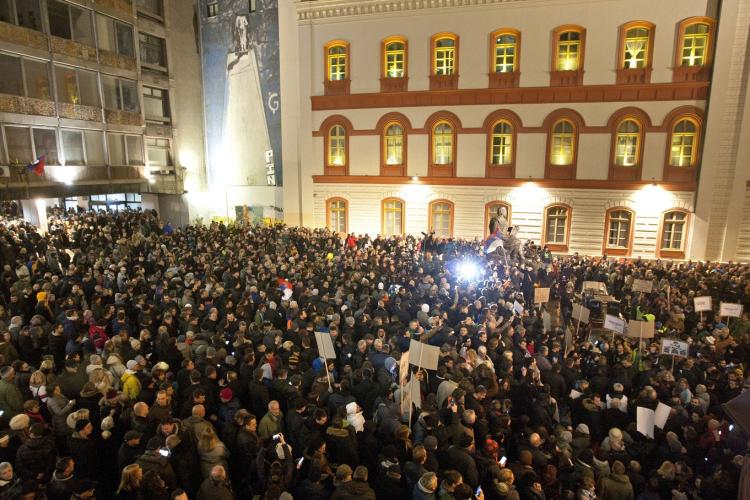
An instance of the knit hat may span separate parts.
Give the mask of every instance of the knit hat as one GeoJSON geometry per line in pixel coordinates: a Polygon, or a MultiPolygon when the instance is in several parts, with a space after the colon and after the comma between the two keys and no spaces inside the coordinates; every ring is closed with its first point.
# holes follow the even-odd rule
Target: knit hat
{"type": "Polygon", "coordinates": [[[232,389],[227,387],[227,388],[222,389],[219,394],[221,399],[225,401],[231,401],[233,397],[233,393],[232,389]]]}
{"type": "Polygon", "coordinates": [[[570,444],[572,441],[572,434],[570,431],[564,430],[566,431],[561,432],[559,438],[561,444],[570,444]]]}
{"type": "Polygon", "coordinates": [[[126,365],[127,370],[134,372],[138,364],[138,362],[134,360],[129,360],[126,365]]]}
{"type": "Polygon", "coordinates": [[[576,427],[576,431],[579,433],[587,435],[591,434],[590,433],[589,428],[587,424],[581,423],[576,427]]]}
{"type": "Polygon", "coordinates": [[[88,419],[80,419],[75,422],[75,431],[78,432],[82,431],[90,422],[88,419]]]}
{"type": "Polygon", "coordinates": [[[429,435],[425,437],[423,444],[425,448],[425,449],[433,451],[437,449],[438,443],[438,441],[436,437],[431,435],[429,435]]]}
{"type": "Polygon", "coordinates": [[[15,431],[19,431],[28,428],[30,423],[30,417],[24,414],[18,414],[11,419],[9,425],[11,430],[15,431]]]}

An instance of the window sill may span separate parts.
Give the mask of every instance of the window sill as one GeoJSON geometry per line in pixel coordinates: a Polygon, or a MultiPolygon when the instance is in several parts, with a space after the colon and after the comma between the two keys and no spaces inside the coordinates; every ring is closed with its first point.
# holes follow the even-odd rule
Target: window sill
{"type": "Polygon", "coordinates": [[[575,179],[576,167],[574,164],[568,165],[555,165],[549,164],[547,168],[547,174],[546,178],[551,179],[560,179],[571,180],[575,179]]]}
{"type": "Polygon", "coordinates": [[[401,77],[397,78],[380,78],[380,93],[393,92],[404,92],[408,91],[408,77],[401,77]]]}
{"type": "Polygon", "coordinates": [[[454,74],[452,75],[430,75],[430,90],[454,90],[458,88],[458,82],[459,74],[454,74]]]}
{"type": "Polygon", "coordinates": [[[338,165],[336,166],[326,166],[325,168],[324,175],[335,176],[348,176],[347,166],[343,165],[338,165]]]}
{"type": "Polygon", "coordinates": [[[608,256],[628,256],[630,253],[630,249],[622,248],[604,248],[604,249],[603,253],[607,255],[608,256]]]}
{"type": "Polygon", "coordinates": [[[640,180],[641,176],[641,165],[630,166],[610,165],[610,176],[609,180],[618,181],[629,181],[640,180]]]}
{"type": "Polygon", "coordinates": [[[709,66],[682,66],[673,68],[673,83],[688,82],[706,82],[710,80],[711,67],[709,66]]]}
{"type": "Polygon", "coordinates": [[[696,178],[697,166],[685,167],[679,167],[668,165],[664,167],[663,176],[663,180],[667,182],[674,182],[681,183],[694,182],[696,178]]]}
{"type": "Polygon", "coordinates": [[[569,249],[568,245],[564,244],[545,243],[541,246],[546,246],[551,252],[560,253],[566,253],[570,250],[569,249]]]}
{"type": "Polygon", "coordinates": [[[350,87],[351,79],[343,79],[345,80],[330,81],[328,80],[324,81],[324,95],[329,96],[333,96],[346,95],[350,94],[350,87]]]}
{"type": "Polygon", "coordinates": [[[447,165],[430,165],[429,172],[430,177],[455,177],[455,169],[453,164],[449,164],[447,165]]]}
{"type": "Polygon", "coordinates": [[[485,176],[489,178],[494,178],[511,179],[515,177],[515,164],[497,165],[491,164],[486,166],[486,172],[485,176]]]}
{"type": "Polygon", "coordinates": [[[583,84],[583,70],[560,71],[554,70],[550,72],[550,86],[554,87],[561,86],[578,86],[583,84]]]}
{"type": "Polygon", "coordinates": [[[650,83],[652,68],[623,68],[617,70],[616,77],[616,82],[618,85],[627,84],[646,84],[650,83]]]}
{"type": "Polygon", "coordinates": [[[406,170],[406,165],[381,165],[381,175],[391,177],[405,177],[407,169],[406,170]]]}
{"type": "Polygon", "coordinates": [[[512,71],[514,72],[492,73],[488,74],[489,80],[489,88],[515,88],[519,86],[520,80],[520,71],[512,71]]]}

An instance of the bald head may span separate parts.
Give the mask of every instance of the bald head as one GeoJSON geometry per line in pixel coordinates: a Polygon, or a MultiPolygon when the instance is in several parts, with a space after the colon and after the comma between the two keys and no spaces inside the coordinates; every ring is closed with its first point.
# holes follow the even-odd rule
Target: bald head
{"type": "Polygon", "coordinates": [[[226,472],[223,466],[221,465],[215,465],[211,470],[211,478],[215,481],[222,481],[226,480],[226,472]]]}
{"type": "Polygon", "coordinates": [[[198,417],[202,418],[205,417],[205,408],[203,405],[197,404],[199,405],[194,405],[192,409],[192,416],[194,417],[198,417]]]}
{"type": "Polygon", "coordinates": [[[136,416],[142,417],[146,417],[148,415],[149,409],[148,405],[146,403],[142,402],[138,402],[134,405],[133,410],[136,416]]]}

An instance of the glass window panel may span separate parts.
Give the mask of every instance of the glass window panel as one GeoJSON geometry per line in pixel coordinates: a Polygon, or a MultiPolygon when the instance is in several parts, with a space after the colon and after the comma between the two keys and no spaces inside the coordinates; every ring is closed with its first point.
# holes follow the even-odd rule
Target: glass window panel
{"type": "Polygon", "coordinates": [[[170,116],[168,91],[156,88],[144,87],[144,104],[146,119],[151,121],[166,122],[170,122],[170,116]]]}
{"type": "Polygon", "coordinates": [[[11,0],[0,0],[0,21],[11,24],[16,24],[16,19],[14,13],[12,9],[12,5],[11,0]]]}
{"type": "Polygon", "coordinates": [[[701,66],[705,64],[706,51],[708,43],[709,29],[708,25],[702,23],[699,23],[688,26],[685,30],[682,49],[681,60],[683,66],[701,66]]]}
{"type": "Polygon", "coordinates": [[[128,165],[144,165],[143,154],[143,145],[141,136],[125,136],[125,139],[127,151],[128,165]]]}
{"type": "Polygon", "coordinates": [[[347,50],[345,46],[339,45],[328,48],[328,64],[329,80],[334,81],[345,80],[347,77],[347,50]]]}
{"type": "Polygon", "coordinates": [[[403,128],[398,124],[393,124],[388,127],[386,133],[386,164],[391,165],[403,165],[403,128]]]}
{"type": "Polygon", "coordinates": [[[453,75],[455,71],[455,40],[448,38],[443,38],[435,41],[434,58],[434,75],[453,75]]]}
{"type": "Polygon", "coordinates": [[[670,166],[687,167],[692,166],[695,162],[695,158],[697,139],[697,127],[691,120],[681,120],[675,127],[672,136],[670,154],[670,166]]]}
{"type": "Polygon", "coordinates": [[[101,132],[95,131],[84,131],[85,140],[87,161],[87,165],[94,165],[98,166],[105,165],[106,163],[104,147],[104,136],[101,132]]]}
{"type": "Polygon", "coordinates": [[[23,81],[20,58],[2,54],[0,54],[0,74],[2,74],[2,78],[0,78],[0,93],[20,96],[24,95],[23,81]]]}
{"type": "Polygon", "coordinates": [[[433,137],[433,163],[439,165],[447,165],[452,163],[453,143],[453,131],[451,126],[447,123],[440,123],[435,126],[433,137]]]}
{"type": "Polygon", "coordinates": [[[46,163],[50,165],[59,165],[58,149],[56,139],[56,135],[55,130],[33,128],[33,136],[35,151],[35,157],[39,157],[43,155],[46,157],[46,163]]]}
{"type": "Polygon", "coordinates": [[[346,154],[346,136],[344,126],[336,125],[331,128],[329,135],[329,157],[328,161],[330,165],[340,166],[345,164],[346,154]]]}
{"type": "Polygon", "coordinates": [[[97,15],[96,20],[97,38],[98,48],[111,52],[116,52],[116,44],[114,26],[114,22],[112,19],[102,15],[97,15]]]}
{"type": "Polygon", "coordinates": [[[645,68],[648,64],[647,58],[649,39],[649,29],[641,27],[636,27],[626,31],[624,43],[624,68],[632,69],[637,68],[645,68]]]}
{"type": "Polygon", "coordinates": [[[84,154],[83,137],[81,131],[61,130],[63,150],[66,165],[84,165],[85,161],[84,154]]]}
{"type": "Polygon", "coordinates": [[[102,83],[104,98],[105,109],[115,110],[119,109],[119,99],[118,80],[114,77],[102,75],[101,79],[102,83]]]}
{"type": "Polygon", "coordinates": [[[384,203],[384,211],[383,215],[384,219],[384,231],[386,235],[398,235],[402,234],[403,203],[397,200],[390,200],[385,202],[384,203]]]}
{"type": "Polygon", "coordinates": [[[28,97],[47,100],[52,100],[51,86],[49,78],[49,64],[45,62],[24,59],[23,63],[25,68],[27,87],[27,91],[28,97]]]}
{"type": "Polygon", "coordinates": [[[77,73],[80,98],[80,104],[99,107],[100,104],[96,73],[88,71],[78,70],[77,73]]]}
{"type": "Polygon", "coordinates": [[[495,38],[495,72],[500,73],[514,71],[516,58],[516,39],[515,35],[505,34],[495,38]]]}
{"type": "Polygon", "coordinates": [[[608,247],[624,248],[628,247],[630,231],[630,221],[631,217],[629,212],[623,211],[615,211],[610,214],[608,237],[608,247]]]}
{"type": "Polygon", "coordinates": [[[92,14],[90,10],[70,6],[70,16],[73,32],[73,39],[77,42],[93,47],[95,45],[92,24],[92,14]]]}
{"type": "Polygon", "coordinates": [[[8,127],[5,127],[5,134],[7,144],[9,163],[19,165],[26,165],[34,159],[33,155],[31,137],[29,128],[21,127],[8,127]]]}
{"type": "Polygon", "coordinates": [[[147,138],[146,142],[147,148],[147,157],[149,165],[166,166],[171,165],[169,143],[169,139],[155,138],[147,138]]]}
{"type": "Polygon", "coordinates": [[[450,237],[451,204],[445,203],[433,203],[431,206],[431,228],[438,237],[450,237]]]}
{"type": "Polygon", "coordinates": [[[616,139],[615,164],[619,166],[633,166],[637,164],[638,160],[638,153],[640,137],[640,127],[634,120],[625,120],[619,125],[616,139]]]}
{"type": "Polygon", "coordinates": [[[135,112],[139,111],[139,101],[137,85],[136,81],[126,80],[120,80],[122,97],[122,109],[126,111],[135,112]]]}
{"type": "Polygon", "coordinates": [[[80,91],[76,72],[73,68],[69,68],[60,66],[55,66],[55,76],[58,96],[58,100],[61,102],[73,104],[79,104],[81,100],[80,91]]]}
{"type": "Polygon", "coordinates": [[[554,165],[570,165],[573,163],[575,142],[574,128],[571,122],[565,120],[555,123],[552,137],[550,155],[550,163],[554,165]]]}
{"type": "Polygon", "coordinates": [[[566,244],[567,217],[567,209],[563,207],[552,207],[547,210],[546,241],[547,243],[558,244],[566,244]]]}
{"type": "Polygon", "coordinates": [[[48,0],[47,6],[50,29],[50,33],[55,36],[67,39],[71,39],[72,37],[70,21],[70,12],[69,7],[67,4],[54,0],[48,0]]]}
{"type": "Polygon", "coordinates": [[[334,200],[330,202],[329,207],[330,212],[329,217],[330,224],[329,228],[337,232],[346,232],[346,202],[343,200],[334,200]]]}
{"type": "Polygon", "coordinates": [[[111,165],[126,165],[126,161],[123,135],[119,134],[108,134],[108,146],[110,162],[111,165]]]}
{"type": "Polygon", "coordinates": [[[493,128],[491,147],[492,163],[494,165],[503,165],[511,163],[512,131],[510,124],[506,122],[501,122],[496,124],[493,128]]]}
{"type": "Polygon", "coordinates": [[[115,22],[116,35],[117,41],[117,50],[118,54],[128,57],[134,57],[134,47],[133,30],[132,26],[123,23],[115,22]]]}
{"type": "Polygon", "coordinates": [[[405,60],[405,44],[402,42],[392,42],[387,44],[385,54],[386,58],[385,63],[385,73],[387,78],[399,78],[404,76],[405,60]]]}
{"type": "Polygon", "coordinates": [[[162,0],[137,0],[137,5],[138,11],[147,13],[161,17],[163,15],[162,6],[162,0]]]}
{"type": "Polygon", "coordinates": [[[560,34],[558,44],[558,48],[556,69],[559,71],[571,71],[579,69],[579,63],[581,39],[579,32],[568,31],[560,34]]]}
{"type": "Polygon", "coordinates": [[[139,33],[140,47],[140,53],[141,63],[143,64],[161,67],[167,67],[166,58],[165,41],[160,38],[143,33],[139,33]]]}
{"type": "Polygon", "coordinates": [[[15,0],[16,10],[18,21],[17,25],[27,28],[39,31],[42,31],[41,14],[39,0],[15,0]]]}

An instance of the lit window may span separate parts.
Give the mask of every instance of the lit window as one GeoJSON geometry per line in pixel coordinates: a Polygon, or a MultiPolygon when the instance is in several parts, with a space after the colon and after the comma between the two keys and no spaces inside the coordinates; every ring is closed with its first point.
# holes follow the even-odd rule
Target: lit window
{"type": "Polygon", "coordinates": [[[623,67],[626,69],[646,68],[649,64],[648,57],[650,30],[644,27],[635,27],[625,31],[624,48],[624,56],[623,67]]]}
{"type": "Polygon", "coordinates": [[[511,163],[512,159],[512,127],[508,122],[502,121],[495,124],[492,131],[491,150],[492,165],[506,165],[511,163]]]}
{"type": "Polygon", "coordinates": [[[557,206],[550,207],[546,209],[545,243],[549,244],[565,245],[567,242],[567,233],[568,211],[567,207],[557,206]]]}
{"type": "Polygon", "coordinates": [[[335,45],[327,48],[328,74],[328,81],[339,81],[347,79],[348,75],[347,66],[347,48],[343,45],[335,45]]]}
{"type": "Polygon", "coordinates": [[[670,158],[670,165],[680,167],[689,167],[695,164],[697,137],[697,126],[692,120],[684,119],[678,122],[673,129],[671,141],[670,158]]]}
{"type": "Polygon", "coordinates": [[[567,120],[562,120],[555,123],[552,130],[552,137],[550,149],[550,163],[553,165],[572,165],[575,151],[575,129],[573,124],[567,120]]]}
{"type": "Polygon", "coordinates": [[[63,149],[64,165],[85,165],[84,144],[82,131],[78,130],[65,130],[61,130],[61,136],[63,149]]]}
{"type": "Polygon", "coordinates": [[[494,41],[494,71],[497,73],[504,73],[515,71],[517,56],[517,36],[506,33],[495,36],[494,41]]]}
{"type": "Polygon", "coordinates": [[[396,199],[385,199],[382,204],[382,233],[387,236],[403,234],[404,226],[403,207],[404,209],[403,201],[396,199]]]}
{"type": "Polygon", "coordinates": [[[433,129],[433,164],[438,165],[450,165],[453,161],[453,128],[448,122],[438,122],[433,129]]]}
{"type": "Polygon", "coordinates": [[[638,156],[640,137],[640,126],[633,120],[625,120],[618,125],[615,149],[615,164],[618,166],[635,166],[638,162],[638,156]]]}
{"type": "Polygon", "coordinates": [[[452,38],[440,38],[435,41],[434,54],[434,74],[437,75],[447,76],[455,74],[455,49],[456,41],[452,38]]]}
{"type": "Polygon", "coordinates": [[[448,237],[452,236],[451,233],[452,209],[453,207],[451,203],[444,201],[437,201],[431,203],[429,207],[430,211],[430,221],[429,230],[434,231],[436,236],[441,237],[448,237]]]}
{"type": "Polygon", "coordinates": [[[681,65],[691,67],[698,66],[702,66],[706,63],[707,51],[708,46],[710,29],[708,25],[703,23],[697,23],[691,25],[686,28],[682,39],[681,56],[681,65]]]}
{"type": "Polygon", "coordinates": [[[384,74],[386,78],[403,78],[406,74],[406,44],[402,41],[392,41],[386,43],[384,49],[384,74]]]}
{"type": "Polygon", "coordinates": [[[565,31],[559,35],[557,43],[556,70],[561,71],[572,71],[579,70],[581,46],[581,33],[576,31],[565,31]]]}
{"type": "Polygon", "coordinates": [[[607,240],[607,248],[622,249],[628,249],[629,245],[632,214],[626,210],[614,210],[609,213],[609,220],[607,240]]]}
{"type": "Polygon", "coordinates": [[[71,67],[55,66],[54,70],[57,87],[58,101],[65,103],[99,107],[100,105],[98,85],[98,81],[96,73],[71,67]]]}
{"type": "Polygon", "coordinates": [[[332,166],[341,166],[345,165],[346,153],[346,133],[344,127],[340,125],[335,125],[329,130],[328,143],[328,164],[332,166]]]}
{"type": "Polygon", "coordinates": [[[676,211],[665,213],[663,221],[661,241],[661,249],[677,251],[683,250],[684,238],[687,219],[687,213],[676,211]]]}
{"type": "Polygon", "coordinates": [[[170,142],[168,138],[148,137],[146,139],[146,151],[147,161],[149,166],[157,166],[166,167],[171,165],[170,142]]]}
{"type": "Polygon", "coordinates": [[[404,136],[403,128],[399,123],[394,123],[386,126],[385,139],[385,157],[387,165],[402,165],[404,162],[403,156],[404,136]]]}
{"type": "Polygon", "coordinates": [[[339,198],[328,200],[328,228],[336,232],[343,233],[347,233],[347,204],[346,200],[339,198]]]}

